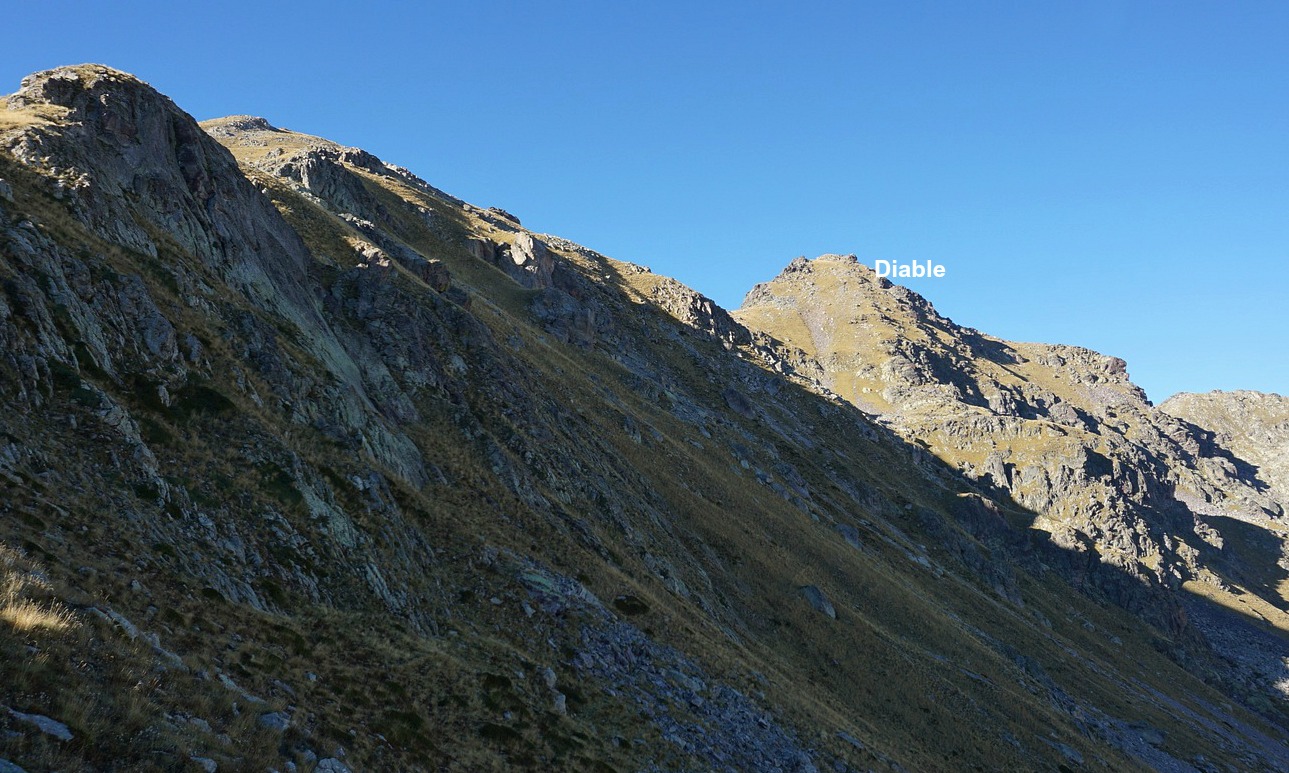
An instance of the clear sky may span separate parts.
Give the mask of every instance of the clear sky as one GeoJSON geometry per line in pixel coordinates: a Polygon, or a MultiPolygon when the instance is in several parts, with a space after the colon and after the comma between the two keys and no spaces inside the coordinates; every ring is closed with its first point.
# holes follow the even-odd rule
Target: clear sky
{"type": "Polygon", "coordinates": [[[729,307],[796,256],[854,252],[862,260],[932,260],[947,266],[945,278],[907,281],[955,321],[1009,339],[1079,344],[1127,359],[1131,375],[1157,402],[1176,391],[1247,388],[1289,394],[1289,3],[1281,2],[666,2],[176,3],[8,3],[0,62],[0,92],[14,91],[25,73],[90,60],[134,72],[200,119],[242,112],[368,150],[475,204],[506,208],[534,228],[676,277],[729,307]]]}

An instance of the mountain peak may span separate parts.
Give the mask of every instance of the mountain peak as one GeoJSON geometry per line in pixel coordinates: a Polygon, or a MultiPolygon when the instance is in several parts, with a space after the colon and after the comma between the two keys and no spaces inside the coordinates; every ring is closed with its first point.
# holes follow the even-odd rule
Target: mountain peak
{"type": "Polygon", "coordinates": [[[236,115],[202,121],[201,125],[212,135],[260,132],[281,132],[282,130],[274,126],[266,119],[262,117],[247,115],[236,115]]]}
{"type": "Polygon", "coordinates": [[[106,95],[138,94],[144,98],[173,103],[150,85],[131,74],[101,64],[83,64],[53,68],[30,75],[22,79],[19,90],[7,98],[9,110],[18,110],[44,105],[58,106],[75,111],[68,117],[72,120],[83,120],[95,109],[95,102],[101,102],[106,95]]]}

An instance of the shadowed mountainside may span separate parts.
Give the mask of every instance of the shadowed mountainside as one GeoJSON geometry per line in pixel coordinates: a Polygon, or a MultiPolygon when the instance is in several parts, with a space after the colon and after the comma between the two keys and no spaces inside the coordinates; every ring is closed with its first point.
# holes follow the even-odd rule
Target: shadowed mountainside
{"type": "MultiPolygon", "coordinates": [[[[797,300],[804,333],[746,306],[734,316],[675,281],[524,227],[513,215],[464,203],[372,155],[244,116],[198,123],[140,80],[89,64],[30,75],[0,113],[0,556],[7,589],[0,612],[0,756],[26,769],[497,770],[1104,770],[1289,769],[1283,708],[1267,664],[1233,664],[1187,616],[1174,586],[1195,581],[1234,594],[1231,568],[1202,562],[1213,547],[1181,508],[1203,499],[1257,538],[1280,519],[1274,500],[1185,423],[1158,418],[1113,359],[1070,348],[1009,344],[952,326],[910,292],[880,288],[918,313],[888,336],[848,342],[797,300]],[[1080,379],[1093,398],[1050,385],[1051,374],[1080,379]],[[1006,453],[979,453],[977,432],[995,436],[1006,453]],[[1103,496],[1099,509],[1067,491],[1067,483],[1103,496]],[[891,364],[870,354],[885,341],[904,359],[891,364]],[[880,376],[841,377],[874,361],[880,376]],[[925,406],[917,421],[891,408],[925,406]]],[[[795,273],[847,260],[792,263],[795,273]]],[[[1213,606],[1213,633],[1233,631],[1213,606]]]]}

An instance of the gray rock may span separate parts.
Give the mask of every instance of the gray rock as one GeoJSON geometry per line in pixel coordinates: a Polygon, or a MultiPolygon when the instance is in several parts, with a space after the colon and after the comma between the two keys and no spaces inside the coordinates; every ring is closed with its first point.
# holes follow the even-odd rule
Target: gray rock
{"type": "Polygon", "coordinates": [[[845,524],[838,524],[837,530],[849,545],[857,549],[862,549],[863,545],[860,539],[858,530],[853,526],[845,524]]]}
{"type": "Polygon", "coordinates": [[[6,181],[0,178],[0,198],[11,203],[14,201],[11,185],[6,181]]]}
{"type": "Polygon", "coordinates": [[[799,588],[800,594],[818,611],[833,619],[837,619],[837,614],[835,608],[820,588],[813,585],[807,585],[799,588]]]}
{"type": "Polygon", "coordinates": [[[319,761],[315,769],[315,773],[351,773],[351,769],[338,759],[334,758],[326,758],[319,761]]]}
{"type": "Polygon", "coordinates": [[[712,300],[671,278],[662,277],[649,291],[651,299],[686,327],[730,346],[751,344],[752,337],[748,329],[712,300]]]}
{"type": "Polygon", "coordinates": [[[550,288],[554,266],[554,261],[549,252],[545,243],[527,233],[519,233],[510,249],[510,259],[515,269],[506,272],[526,287],[537,289],[550,288]]]}
{"type": "Polygon", "coordinates": [[[466,240],[466,246],[468,250],[475,258],[491,263],[495,263],[499,245],[487,239],[471,237],[466,240]]]}
{"type": "Polygon", "coordinates": [[[215,773],[218,769],[218,765],[216,761],[210,758],[193,755],[190,756],[190,760],[199,766],[204,771],[207,773],[215,773]]]}
{"type": "Polygon", "coordinates": [[[587,347],[597,341],[597,319],[594,310],[580,303],[568,293],[558,288],[550,287],[543,290],[534,297],[530,303],[530,310],[547,331],[562,341],[587,347]]]}
{"type": "Polygon", "coordinates": [[[484,211],[488,214],[493,216],[510,222],[516,225],[521,225],[521,222],[519,218],[505,210],[497,207],[489,207],[484,211]]]}
{"type": "Polygon", "coordinates": [[[16,764],[2,758],[0,758],[0,773],[28,773],[25,769],[16,764]]]}
{"type": "Polygon", "coordinates": [[[121,628],[131,640],[137,639],[140,633],[137,627],[127,618],[114,610],[109,609],[105,610],[97,608],[91,608],[89,611],[101,619],[113,623],[121,628]]]}
{"type": "Polygon", "coordinates": [[[289,716],[282,712],[271,712],[260,715],[258,719],[259,725],[265,728],[279,732],[283,732],[290,727],[290,720],[289,716]]]}
{"type": "Polygon", "coordinates": [[[722,396],[731,410],[746,418],[754,418],[756,414],[755,410],[748,398],[740,392],[728,386],[726,389],[722,391],[722,396]]]}
{"type": "Polygon", "coordinates": [[[67,725],[42,715],[21,713],[10,708],[9,713],[16,719],[33,725],[42,732],[64,742],[72,740],[73,735],[67,725]]]}

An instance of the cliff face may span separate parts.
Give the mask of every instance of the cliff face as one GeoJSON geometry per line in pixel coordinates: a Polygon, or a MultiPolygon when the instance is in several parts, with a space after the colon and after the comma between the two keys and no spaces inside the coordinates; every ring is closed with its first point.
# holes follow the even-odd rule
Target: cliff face
{"type": "MultiPolygon", "coordinates": [[[[504,211],[474,207],[369,154],[243,116],[199,124],[145,84],[102,66],[78,66],[32,75],[0,112],[0,548],[7,592],[0,610],[0,757],[27,768],[394,769],[1094,769],[1239,767],[1288,770],[1282,708],[1265,669],[1223,660],[1168,587],[1194,568],[1184,547],[1204,535],[1177,502],[1183,481],[1253,530],[1278,519],[1266,490],[1237,488],[1241,469],[1205,469],[1214,440],[1149,408],[1116,361],[1078,349],[1011,344],[957,328],[908,291],[873,284],[872,311],[900,334],[850,341],[805,297],[762,287],[736,316],[674,281],[552,236],[531,233],[504,211]],[[934,424],[971,465],[935,458],[934,424]],[[782,329],[754,310],[793,307],[799,320],[782,329]],[[1071,536],[1061,543],[1030,536],[1034,517],[1071,536]],[[1068,493],[1085,485],[1114,519],[1068,493]],[[998,438],[997,460],[982,452],[985,433],[998,438]],[[1100,540],[1133,557],[1117,562],[1100,540]],[[1184,479],[1175,460],[1196,459],[1184,479]]],[[[792,274],[837,263],[843,284],[869,281],[845,260],[793,263],[792,274]]]]}

